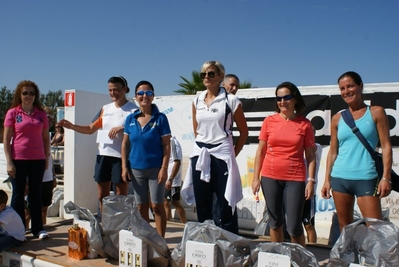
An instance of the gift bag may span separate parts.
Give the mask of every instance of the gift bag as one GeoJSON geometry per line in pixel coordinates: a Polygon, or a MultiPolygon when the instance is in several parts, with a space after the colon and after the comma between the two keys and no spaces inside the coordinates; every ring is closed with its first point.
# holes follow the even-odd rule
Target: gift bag
{"type": "Polygon", "coordinates": [[[86,258],[87,258],[88,251],[87,232],[85,229],[80,227],[76,224],[75,223],[68,231],[68,256],[74,259],[80,260],[86,258]]]}

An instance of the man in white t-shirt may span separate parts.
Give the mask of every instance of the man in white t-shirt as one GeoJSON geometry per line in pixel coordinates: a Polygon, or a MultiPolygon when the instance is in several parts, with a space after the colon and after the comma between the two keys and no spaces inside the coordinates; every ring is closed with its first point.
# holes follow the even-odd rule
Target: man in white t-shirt
{"type": "Polygon", "coordinates": [[[171,210],[169,202],[172,202],[177,212],[182,223],[187,223],[185,211],[180,202],[181,177],[182,168],[181,164],[182,160],[182,151],[181,146],[177,139],[173,136],[170,141],[171,145],[171,152],[169,161],[168,174],[168,178],[165,184],[165,199],[164,204],[167,220],[171,220],[171,210]]]}

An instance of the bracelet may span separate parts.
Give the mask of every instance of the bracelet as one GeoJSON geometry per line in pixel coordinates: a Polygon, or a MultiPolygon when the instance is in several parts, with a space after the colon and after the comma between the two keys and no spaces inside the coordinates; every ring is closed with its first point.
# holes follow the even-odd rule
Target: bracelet
{"type": "Polygon", "coordinates": [[[392,181],[391,180],[384,177],[380,180],[384,180],[390,183],[391,185],[392,183],[392,181]]]}
{"type": "Polygon", "coordinates": [[[163,166],[161,166],[161,170],[162,168],[167,169],[169,169],[167,167],[163,166]]]}
{"type": "Polygon", "coordinates": [[[312,182],[316,183],[316,180],[313,178],[308,178],[307,181],[308,183],[309,181],[312,182]]]}

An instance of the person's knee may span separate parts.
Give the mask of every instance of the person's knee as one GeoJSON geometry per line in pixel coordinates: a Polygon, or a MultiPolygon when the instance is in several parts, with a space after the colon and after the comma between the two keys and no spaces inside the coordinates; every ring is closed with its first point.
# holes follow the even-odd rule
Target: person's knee
{"type": "Polygon", "coordinates": [[[165,210],[163,204],[152,204],[152,208],[154,212],[154,213],[159,214],[165,213],[165,210]]]}
{"type": "Polygon", "coordinates": [[[175,207],[176,208],[182,208],[182,204],[181,206],[180,201],[172,201],[172,203],[175,207]]]}

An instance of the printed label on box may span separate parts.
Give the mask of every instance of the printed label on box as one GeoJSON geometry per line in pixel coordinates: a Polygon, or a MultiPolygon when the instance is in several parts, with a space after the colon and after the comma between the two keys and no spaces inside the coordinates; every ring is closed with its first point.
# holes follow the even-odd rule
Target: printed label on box
{"type": "MultiPolygon", "coordinates": [[[[87,231],[87,235],[88,241],[94,234],[94,230],[91,228],[90,221],[75,219],[74,220],[73,224],[78,224],[80,228],[81,227],[83,228],[87,231]]],[[[89,245],[88,249],[88,253],[87,258],[92,259],[96,258],[98,257],[98,253],[94,251],[90,245],[91,244],[87,244],[89,245]]]]}
{"type": "Polygon", "coordinates": [[[185,267],[217,267],[217,248],[215,244],[191,241],[187,241],[186,244],[185,263],[185,267]]]}
{"type": "Polygon", "coordinates": [[[258,257],[258,266],[261,267],[282,267],[291,266],[291,264],[290,257],[286,255],[277,254],[266,252],[259,252],[258,257]]]}
{"type": "Polygon", "coordinates": [[[127,230],[119,230],[119,267],[147,267],[147,244],[143,242],[140,238],[134,236],[132,232],[127,230]]]}

